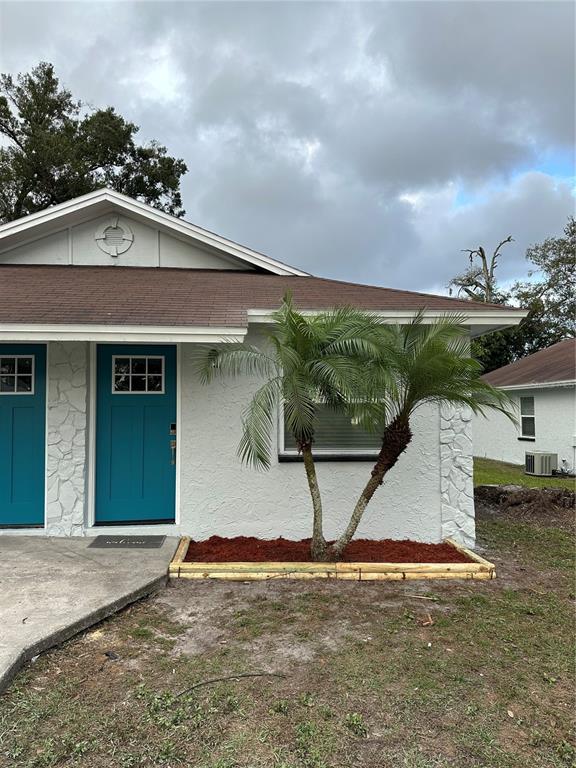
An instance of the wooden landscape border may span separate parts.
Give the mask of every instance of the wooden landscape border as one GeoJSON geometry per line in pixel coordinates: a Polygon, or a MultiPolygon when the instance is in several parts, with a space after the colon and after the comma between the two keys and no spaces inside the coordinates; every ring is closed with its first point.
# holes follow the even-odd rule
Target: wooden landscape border
{"type": "Polygon", "coordinates": [[[182,537],[172,561],[169,566],[169,576],[173,578],[196,579],[216,579],[242,581],[280,579],[310,579],[317,578],[365,581],[388,580],[447,579],[464,579],[487,580],[496,578],[495,566],[474,552],[450,539],[444,541],[470,558],[471,562],[465,563],[385,563],[339,562],[335,563],[295,562],[184,562],[190,540],[190,537],[182,537]]]}

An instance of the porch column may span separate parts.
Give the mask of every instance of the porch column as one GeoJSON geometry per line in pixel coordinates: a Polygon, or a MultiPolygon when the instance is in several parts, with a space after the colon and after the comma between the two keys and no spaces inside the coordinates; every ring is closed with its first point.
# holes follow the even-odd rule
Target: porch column
{"type": "Polygon", "coordinates": [[[441,532],[442,539],[450,537],[470,548],[475,545],[475,524],[473,482],[473,458],[471,421],[472,413],[469,408],[450,405],[441,405],[440,413],[441,513],[442,517],[441,532]]]}
{"type": "Polygon", "coordinates": [[[60,536],[64,535],[77,536],[83,535],[85,522],[86,481],[87,474],[86,457],[87,392],[88,343],[83,341],[49,342],[48,347],[47,455],[47,513],[46,528],[49,535],[60,536]]]}

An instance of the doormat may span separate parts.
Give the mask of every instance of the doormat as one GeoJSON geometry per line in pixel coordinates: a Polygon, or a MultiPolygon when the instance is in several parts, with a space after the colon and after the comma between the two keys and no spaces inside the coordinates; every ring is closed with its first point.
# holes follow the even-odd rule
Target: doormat
{"type": "Polygon", "coordinates": [[[163,544],[166,537],[159,535],[137,536],[99,535],[89,544],[89,548],[135,549],[147,549],[160,548],[163,544]]]}

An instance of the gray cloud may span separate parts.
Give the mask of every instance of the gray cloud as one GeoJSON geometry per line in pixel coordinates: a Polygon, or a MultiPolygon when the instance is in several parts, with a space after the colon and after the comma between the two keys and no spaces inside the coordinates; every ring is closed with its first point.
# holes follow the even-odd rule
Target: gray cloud
{"type": "Polygon", "coordinates": [[[573,3],[554,0],[523,2],[500,0],[497,2],[411,2],[394,4],[390,12],[380,15],[375,24],[369,43],[371,53],[390,62],[399,87],[411,89],[418,86],[458,98],[463,94],[469,94],[479,110],[492,109],[508,122],[514,120],[529,133],[540,133],[548,138],[571,143],[574,138],[574,30],[576,9],[573,3]]]}
{"type": "Polygon", "coordinates": [[[311,3],[4,3],[0,4],[0,70],[13,72],[27,69],[42,58],[54,61],[62,80],[78,96],[96,106],[111,104],[141,127],[142,139],[158,138],[189,164],[183,188],[188,219],[315,273],[345,279],[426,290],[442,288],[463,265],[461,248],[483,243],[488,247],[511,232],[517,240],[502,263],[502,277],[508,280],[525,273],[524,252],[528,244],[561,231],[574,203],[569,180],[538,171],[543,161],[563,157],[574,136],[573,5],[561,2],[311,3]]]}
{"type": "Polygon", "coordinates": [[[499,241],[512,234],[515,242],[506,246],[500,261],[499,274],[502,281],[511,281],[526,273],[525,253],[528,246],[541,240],[544,232],[557,233],[564,226],[565,218],[573,208],[573,200],[570,188],[566,183],[559,183],[546,174],[529,172],[513,179],[509,185],[480,191],[476,200],[455,210],[451,203],[452,190],[447,189],[422,201],[413,221],[418,234],[421,248],[416,268],[422,270],[422,276],[438,291],[445,285],[444,275],[450,276],[467,266],[466,257],[460,250],[484,245],[487,250],[493,250],[499,241]]]}

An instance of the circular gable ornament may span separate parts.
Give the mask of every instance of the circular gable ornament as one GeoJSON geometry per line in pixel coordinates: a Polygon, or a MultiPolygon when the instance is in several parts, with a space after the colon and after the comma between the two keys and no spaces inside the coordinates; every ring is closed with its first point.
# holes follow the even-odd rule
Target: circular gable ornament
{"type": "Polygon", "coordinates": [[[114,258],[127,251],[132,245],[134,238],[132,231],[125,222],[119,223],[119,217],[112,217],[97,230],[94,237],[97,244],[100,249],[114,258]]]}

